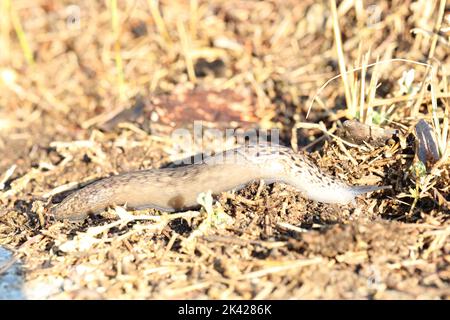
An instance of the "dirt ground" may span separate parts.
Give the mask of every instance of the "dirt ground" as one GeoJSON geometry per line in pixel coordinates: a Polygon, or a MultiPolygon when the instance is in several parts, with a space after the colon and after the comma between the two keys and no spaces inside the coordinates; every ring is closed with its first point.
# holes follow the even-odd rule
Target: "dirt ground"
{"type": "MultiPolygon", "coordinates": [[[[87,299],[450,299],[450,169],[448,133],[449,102],[449,39],[450,15],[444,1],[337,1],[340,41],[333,20],[333,1],[158,1],[77,1],[38,1],[2,1],[0,33],[0,189],[0,245],[14,253],[13,261],[0,266],[0,276],[16,261],[23,263],[23,292],[28,298],[87,299]],[[392,189],[371,193],[348,205],[321,204],[305,199],[288,185],[254,183],[237,192],[223,192],[198,210],[169,214],[153,210],[125,213],[123,208],[111,208],[80,223],[57,221],[47,214],[47,209],[87,182],[121,172],[166,166],[181,156],[174,147],[174,129],[191,129],[198,119],[208,128],[279,129],[282,144],[310,152],[311,158],[323,170],[351,184],[392,185],[392,189]],[[344,121],[352,118],[399,131],[383,144],[351,143],[340,138],[344,121]],[[420,161],[421,140],[414,128],[422,118],[434,132],[439,149],[437,158],[430,155],[430,146],[426,145],[425,163],[420,161]],[[366,66],[321,86],[343,71],[343,60],[346,70],[366,66]],[[308,108],[317,94],[308,118],[308,108]]],[[[196,150],[223,150],[235,142],[206,137],[196,150]]]]}

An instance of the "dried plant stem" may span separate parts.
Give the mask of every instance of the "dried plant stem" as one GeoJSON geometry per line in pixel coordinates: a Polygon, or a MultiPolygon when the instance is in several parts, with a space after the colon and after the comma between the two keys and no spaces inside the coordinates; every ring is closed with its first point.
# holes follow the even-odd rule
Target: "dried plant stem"
{"type": "Polygon", "coordinates": [[[30,65],[34,64],[33,52],[32,51],[24,31],[19,17],[10,0],[5,0],[6,2],[6,7],[9,7],[10,11],[10,16],[12,24],[14,28],[24,55],[27,62],[30,65]]]}
{"type": "Polygon", "coordinates": [[[195,74],[193,61],[192,58],[190,45],[190,41],[183,22],[181,20],[177,20],[177,27],[181,42],[183,54],[184,54],[186,65],[187,71],[190,81],[194,83],[196,82],[196,78],[195,74]]]}
{"type": "MultiPolygon", "coordinates": [[[[396,62],[405,62],[427,67],[427,69],[428,69],[432,68],[430,64],[420,62],[406,59],[399,58],[395,58],[393,59],[383,60],[372,63],[367,65],[366,68],[372,67],[376,65],[381,64],[396,62]]],[[[343,76],[342,74],[339,74],[326,81],[319,89],[315,95],[313,97],[309,105],[306,117],[307,119],[314,103],[327,85],[334,80],[339,78],[343,76]]],[[[345,72],[348,73],[352,73],[356,71],[358,71],[362,69],[362,67],[358,67],[345,72]]],[[[405,97],[398,97],[399,101],[404,101],[405,97]]],[[[373,107],[374,106],[380,105],[378,103],[374,103],[373,107]]],[[[413,97],[409,97],[405,100],[409,100],[413,97]]],[[[377,101],[382,101],[382,99],[378,99],[377,101]]],[[[391,98],[394,99],[398,99],[396,98],[391,98]]]]}
{"type": "Polygon", "coordinates": [[[376,61],[369,85],[369,89],[367,103],[367,113],[366,124],[372,124],[373,107],[373,103],[375,99],[375,97],[379,76],[379,57],[377,57],[377,61],[376,61]]]}
{"type": "Polygon", "coordinates": [[[160,12],[158,8],[158,1],[156,0],[147,0],[148,5],[150,9],[151,14],[154,20],[158,30],[163,37],[168,47],[172,47],[173,44],[163,19],[160,12]]]}
{"type": "Polygon", "coordinates": [[[335,39],[335,44],[337,52],[340,72],[342,76],[342,80],[344,85],[345,95],[347,106],[347,108],[352,108],[352,109],[348,110],[349,115],[347,116],[354,117],[356,114],[356,110],[353,110],[353,105],[351,94],[350,85],[348,79],[348,75],[346,69],[346,65],[343,50],[341,37],[341,33],[339,25],[336,3],[336,0],[330,0],[330,6],[332,14],[334,35],[335,39]]]}
{"type": "Polygon", "coordinates": [[[115,40],[114,43],[114,53],[115,61],[119,91],[120,100],[124,100],[125,96],[125,84],[123,68],[123,63],[121,54],[120,37],[120,32],[117,3],[117,0],[110,0],[111,12],[111,18],[112,28],[115,40]]]}
{"type": "Polygon", "coordinates": [[[428,56],[428,59],[431,59],[434,55],[439,36],[439,31],[441,27],[443,18],[444,16],[446,4],[446,0],[440,0],[439,10],[437,15],[437,19],[434,28],[434,33],[433,37],[428,56]]]}

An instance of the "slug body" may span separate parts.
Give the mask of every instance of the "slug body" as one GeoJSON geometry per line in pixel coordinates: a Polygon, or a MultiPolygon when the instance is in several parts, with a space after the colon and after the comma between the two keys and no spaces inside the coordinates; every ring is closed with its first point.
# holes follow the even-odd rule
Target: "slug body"
{"type": "Polygon", "coordinates": [[[389,188],[385,186],[350,186],[323,173],[303,154],[297,154],[293,150],[279,145],[255,144],[226,151],[207,158],[201,163],[181,167],[146,170],[125,173],[105,178],[88,185],[65,198],[62,202],[51,209],[51,213],[58,219],[80,220],[86,218],[89,213],[97,213],[112,205],[126,205],[130,208],[140,209],[147,208],[154,208],[170,212],[179,211],[198,206],[196,201],[199,193],[211,190],[214,195],[224,191],[242,188],[250,182],[257,180],[263,180],[268,183],[281,182],[293,186],[307,198],[313,200],[326,203],[336,203],[345,204],[353,201],[356,196],[364,193],[389,188]]]}

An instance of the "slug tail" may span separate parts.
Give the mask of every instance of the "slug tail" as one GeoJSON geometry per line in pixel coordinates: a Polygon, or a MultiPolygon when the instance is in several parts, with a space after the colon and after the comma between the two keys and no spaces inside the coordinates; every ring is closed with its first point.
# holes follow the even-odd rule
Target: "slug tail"
{"type": "Polygon", "coordinates": [[[389,186],[356,186],[352,187],[352,190],[355,196],[361,195],[367,193],[380,190],[392,189],[392,186],[388,185],[389,186]]]}

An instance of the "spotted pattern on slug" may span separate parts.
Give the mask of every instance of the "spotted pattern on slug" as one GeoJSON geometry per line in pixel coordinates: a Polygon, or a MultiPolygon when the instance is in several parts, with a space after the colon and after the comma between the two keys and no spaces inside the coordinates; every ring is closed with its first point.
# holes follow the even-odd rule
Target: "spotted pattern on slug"
{"type": "Polygon", "coordinates": [[[278,145],[271,145],[264,143],[247,145],[208,157],[201,163],[181,167],[135,171],[109,177],[90,184],[66,197],[61,203],[53,207],[50,211],[57,219],[83,219],[90,213],[95,213],[113,205],[126,205],[130,208],[146,208],[151,207],[172,212],[178,210],[183,210],[197,206],[197,197],[199,193],[210,190],[215,194],[228,190],[241,188],[250,182],[262,179],[269,182],[281,182],[291,185],[306,197],[312,200],[329,203],[346,203],[354,201],[355,196],[364,193],[388,188],[375,186],[350,186],[324,173],[303,153],[295,153],[292,149],[278,145]]]}

